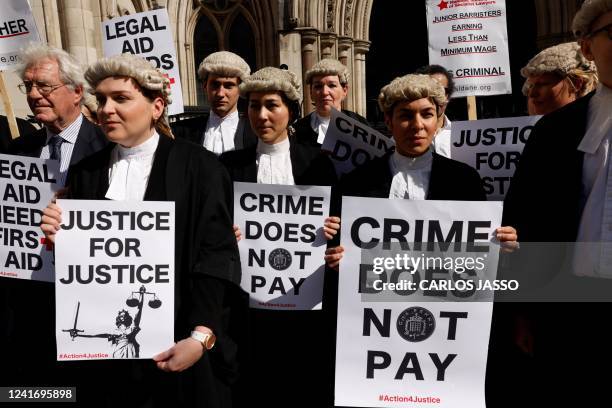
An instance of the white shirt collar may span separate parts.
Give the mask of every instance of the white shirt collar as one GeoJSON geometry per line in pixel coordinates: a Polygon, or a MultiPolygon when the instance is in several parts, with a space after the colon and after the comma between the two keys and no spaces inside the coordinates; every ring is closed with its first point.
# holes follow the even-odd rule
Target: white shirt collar
{"type": "Polygon", "coordinates": [[[266,144],[259,140],[257,147],[257,183],[264,184],[273,184],[294,185],[293,172],[290,151],[290,143],[288,137],[281,142],[274,145],[266,144]]]}
{"type": "Polygon", "coordinates": [[[329,126],[330,121],[330,117],[322,117],[315,111],[311,116],[310,124],[312,129],[318,135],[317,139],[317,143],[322,144],[325,138],[326,133],[329,126]]]}
{"type": "Polygon", "coordinates": [[[431,147],[429,150],[420,156],[414,157],[410,157],[404,156],[399,153],[395,150],[391,158],[395,167],[398,171],[402,171],[417,170],[425,169],[432,166],[433,155],[431,147]]]}
{"type": "Polygon", "coordinates": [[[589,102],[589,105],[587,130],[581,142],[577,149],[585,153],[594,154],[604,139],[612,130],[612,89],[600,83],[597,88],[596,92],[589,102]]]}
{"type": "Polygon", "coordinates": [[[289,138],[285,138],[284,140],[278,143],[274,144],[268,144],[264,143],[261,139],[258,140],[257,149],[257,153],[267,155],[274,156],[283,154],[289,152],[290,145],[289,138]]]}
{"type": "MultiPolygon", "coordinates": [[[[77,140],[80,128],[84,119],[82,114],[79,114],[75,120],[69,125],[60,132],[57,136],[59,136],[66,142],[74,144],[77,140]]],[[[45,126],[47,138],[46,144],[48,144],[51,137],[57,135],[46,127],[45,126]]]]}
{"type": "Polygon", "coordinates": [[[237,124],[239,120],[239,112],[236,110],[228,114],[223,117],[218,116],[215,112],[211,110],[208,123],[209,127],[216,127],[222,124],[227,125],[237,124]]]}
{"type": "Polygon", "coordinates": [[[144,142],[137,146],[129,148],[117,145],[112,149],[109,173],[109,186],[107,191],[105,197],[112,200],[128,200],[143,201],[153,163],[155,153],[160,137],[156,130],[153,135],[144,142]]]}
{"type": "Polygon", "coordinates": [[[449,118],[445,115],[444,116],[444,120],[443,125],[441,129],[442,130],[450,130],[452,125],[452,123],[449,118]]]}
{"type": "Polygon", "coordinates": [[[144,142],[139,145],[132,147],[125,147],[118,144],[117,146],[118,156],[118,160],[137,160],[145,158],[154,154],[158,144],[159,140],[159,135],[155,129],[153,135],[144,142]]]}

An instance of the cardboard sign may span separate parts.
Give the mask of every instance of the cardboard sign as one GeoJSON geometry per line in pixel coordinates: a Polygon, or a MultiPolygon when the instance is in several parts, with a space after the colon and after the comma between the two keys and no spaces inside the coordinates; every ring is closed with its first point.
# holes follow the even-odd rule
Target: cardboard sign
{"type": "Polygon", "coordinates": [[[477,170],[482,178],[484,187],[489,201],[496,200],[503,200],[508,189],[525,144],[533,128],[541,116],[527,116],[522,117],[453,122],[451,140],[451,158],[466,163],[477,170]]]}
{"type": "Polygon", "coordinates": [[[342,406],[394,407],[432,405],[443,407],[485,407],[484,388],[492,305],[490,295],[480,302],[454,301],[467,294],[469,298],[480,291],[466,288],[472,277],[481,273],[496,277],[499,245],[491,240],[492,233],[501,223],[502,203],[397,200],[343,197],[342,244],[346,250],[340,265],[336,361],[335,405],[342,406]],[[433,241],[446,247],[440,265],[425,247],[433,241]],[[378,256],[367,258],[374,253],[391,249],[398,244],[402,250],[380,262],[378,256]],[[463,243],[461,256],[455,256],[455,243],[463,243]],[[403,281],[417,290],[398,287],[403,281]],[[431,260],[435,266],[427,266],[431,260]]]}
{"type": "Polygon", "coordinates": [[[153,66],[167,73],[170,81],[172,102],[168,108],[169,115],[181,114],[184,110],[182,92],[178,65],[172,32],[167,10],[164,8],[151,11],[133,14],[116,18],[102,22],[102,38],[104,53],[106,57],[127,53],[138,55],[151,62],[153,66]]]}
{"type": "Polygon", "coordinates": [[[331,152],[330,158],[334,164],[336,171],[339,176],[345,174],[362,165],[373,158],[382,156],[393,148],[395,144],[393,139],[375,130],[335,109],[332,109],[330,121],[321,149],[331,152]]]}
{"type": "Polygon", "coordinates": [[[235,223],[241,228],[242,238],[239,243],[242,271],[241,287],[250,295],[250,304],[252,308],[283,310],[321,310],[325,267],[323,258],[326,247],[326,240],[323,233],[323,223],[329,213],[330,199],[330,187],[273,185],[235,182],[234,209],[235,223]]]}
{"type": "Polygon", "coordinates": [[[492,0],[488,1],[472,0],[427,0],[427,18],[429,38],[429,64],[436,64],[446,67],[452,74],[457,87],[453,97],[494,95],[511,93],[511,76],[509,58],[505,0],[492,0]]]}
{"type": "Polygon", "coordinates": [[[58,360],[127,359],[146,359],[168,349],[174,344],[174,202],[142,202],[75,200],[57,200],[62,212],[62,226],[56,237],[56,333],[58,360]]]}
{"type": "Polygon", "coordinates": [[[5,0],[0,3],[0,71],[20,63],[19,50],[29,43],[40,41],[38,32],[28,0],[5,0]]]}
{"type": "Polygon", "coordinates": [[[15,278],[52,282],[54,278],[53,252],[52,247],[46,240],[40,228],[42,211],[49,203],[58,189],[57,178],[59,174],[59,163],[55,161],[8,155],[0,155],[0,276],[15,278]]]}

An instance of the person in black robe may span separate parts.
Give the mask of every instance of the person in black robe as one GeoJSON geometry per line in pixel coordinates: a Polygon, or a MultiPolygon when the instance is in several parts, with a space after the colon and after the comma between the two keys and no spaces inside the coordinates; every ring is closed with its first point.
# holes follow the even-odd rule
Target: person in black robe
{"type": "MultiPolygon", "coordinates": [[[[342,195],[396,199],[475,201],[486,201],[486,195],[479,175],[476,170],[465,164],[445,157],[435,152],[431,144],[436,133],[438,120],[443,111],[439,108],[447,102],[444,89],[439,82],[427,75],[405,75],[396,79],[382,89],[379,98],[379,104],[385,115],[385,121],[396,143],[395,151],[374,159],[341,178],[338,189],[342,195]]],[[[496,237],[511,251],[516,245],[517,237],[515,229],[511,227],[501,227],[496,230],[496,237]]],[[[328,248],[326,255],[328,267],[338,269],[344,250],[342,246],[328,248]]],[[[339,213],[340,203],[336,202],[336,213],[339,213]]]]}
{"type": "MultiPolygon", "coordinates": [[[[296,400],[303,406],[321,407],[332,405],[332,390],[333,384],[331,351],[332,344],[322,339],[313,343],[312,334],[316,332],[324,333],[331,327],[325,309],[326,298],[324,293],[323,310],[294,311],[251,309],[250,314],[251,344],[249,370],[242,387],[242,406],[284,407],[296,400]]],[[[258,137],[258,145],[239,151],[225,152],[220,159],[226,165],[233,181],[273,184],[298,185],[333,185],[337,178],[332,162],[317,146],[298,143],[292,133],[291,124],[299,113],[299,82],[292,72],[271,67],[267,67],[256,72],[240,86],[241,93],[248,101],[248,114],[251,126],[258,137]]],[[[325,230],[336,232],[328,225],[333,225],[334,219],[327,218],[325,230]]]]}
{"type": "MultiPolygon", "coordinates": [[[[241,320],[247,300],[238,287],[240,279],[239,257],[231,223],[232,190],[227,173],[211,152],[185,141],[173,139],[166,120],[167,105],[170,101],[168,80],[145,60],[135,56],[125,54],[98,61],[88,69],[86,76],[99,101],[98,116],[105,134],[111,142],[107,147],[71,169],[67,195],[68,199],[170,201],[175,202],[175,345],[150,360],[90,361],[67,363],[66,376],[77,388],[78,401],[84,406],[177,407],[231,407],[231,386],[238,376],[237,357],[241,320]],[[116,165],[127,157],[136,157],[125,167],[116,165]],[[142,172],[130,173],[131,166],[141,166],[142,172]],[[151,168],[146,176],[147,162],[151,168]],[[128,156],[136,152],[140,156],[128,156]]],[[[60,230],[60,208],[52,202],[44,211],[41,228],[51,241],[60,230]]]]}
{"type": "Polygon", "coordinates": [[[314,65],[306,72],[305,79],[315,110],[294,123],[296,141],[301,143],[317,147],[321,146],[328,126],[332,108],[340,111],[350,117],[370,127],[368,121],[359,114],[342,108],[342,104],[348,94],[349,88],[348,84],[349,74],[347,67],[337,60],[327,58],[320,61],[314,65]]]}

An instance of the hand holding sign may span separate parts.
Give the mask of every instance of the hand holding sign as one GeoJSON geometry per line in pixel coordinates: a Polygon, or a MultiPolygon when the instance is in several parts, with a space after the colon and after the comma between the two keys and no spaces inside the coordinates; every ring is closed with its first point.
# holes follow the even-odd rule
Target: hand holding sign
{"type": "Polygon", "coordinates": [[[47,207],[43,211],[43,215],[41,219],[41,223],[40,227],[44,234],[47,241],[51,243],[55,243],[55,238],[56,234],[61,228],[60,226],[62,221],[61,216],[61,209],[55,202],[50,202],[47,207]]]}

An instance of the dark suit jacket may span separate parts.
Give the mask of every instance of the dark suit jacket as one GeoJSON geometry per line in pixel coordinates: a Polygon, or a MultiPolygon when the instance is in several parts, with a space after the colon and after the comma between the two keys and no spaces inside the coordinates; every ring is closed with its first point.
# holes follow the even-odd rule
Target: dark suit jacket
{"type": "Polygon", "coordinates": [[[503,224],[515,226],[520,241],[543,242],[572,242],[576,240],[581,214],[580,201],[581,193],[583,153],[577,150],[586,130],[589,104],[594,92],[540,119],[533,130],[525,146],[504,202],[503,224]]]}
{"type": "MultiPolygon", "coordinates": [[[[3,115],[0,115],[0,154],[7,154],[8,152],[9,146],[12,141],[10,130],[7,117],[3,115]]],[[[27,121],[20,118],[16,118],[19,131],[21,138],[35,132],[37,129],[31,124],[27,121]]]]}
{"type": "MultiPolygon", "coordinates": [[[[204,135],[209,117],[209,113],[202,116],[181,121],[176,122],[171,125],[172,132],[176,138],[183,138],[202,146],[204,141],[204,135]]],[[[245,115],[241,114],[237,130],[234,138],[235,150],[241,150],[256,145],[257,141],[257,137],[252,131],[248,119],[245,115]]]]}
{"type": "MultiPolygon", "coordinates": [[[[504,202],[503,224],[514,226],[517,230],[519,241],[524,242],[512,263],[511,278],[519,277],[522,288],[528,277],[538,277],[534,285],[542,286],[562,271],[562,261],[572,259],[572,254],[562,242],[575,242],[582,214],[581,206],[583,153],[576,150],[587,130],[589,105],[593,92],[541,118],[533,130],[523,152],[504,202]],[[531,247],[528,242],[550,243],[531,247]]],[[[581,395],[600,400],[604,389],[608,386],[606,377],[585,374],[612,365],[612,354],[609,347],[610,329],[606,322],[610,315],[609,303],[591,303],[559,302],[530,304],[521,311],[532,321],[534,336],[535,360],[540,378],[548,378],[545,382],[537,381],[535,393],[545,400],[543,405],[562,405],[568,403],[567,393],[559,393],[559,389],[582,389],[581,395]],[[581,327],[590,328],[579,335],[568,336],[567,325],[571,321],[580,321],[581,327]],[[565,359],[559,358],[569,350],[579,351],[580,357],[565,359]],[[567,377],[568,372],[576,374],[567,377]]],[[[604,298],[601,294],[606,294],[608,299],[612,289],[609,279],[594,279],[571,276],[559,275],[574,294],[579,293],[587,300],[604,298]]]]}
{"type": "MultiPolygon", "coordinates": [[[[311,118],[314,113],[311,113],[295,122],[293,126],[295,130],[295,136],[297,141],[304,144],[309,145],[320,147],[322,145],[317,142],[318,134],[312,129],[311,124],[311,118]]],[[[365,118],[354,112],[342,109],[342,113],[370,127],[372,127],[365,118]]]]}
{"type": "MultiPolygon", "coordinates": [[[[70,166],[76,165],[83,159],[91,155],[105,147],[109,143],[100,127],[83,118],[83,121],[79,131],[78,136],[73,149],[70,161],[70,166]]],[[[9,153],[17,155],[33,157],[40,157],[41,151],[45,145],[47,136],[44,127],[25,137],[21,137],[12,142],[9,147],[9,153]]]]}
{"type": "MultiPolygon", "coordinates": [[[[321,152],[319,148],[311,145],[304,145],[296,142],[294,135],[290,139],[290,152],[294,181],[296,185],[335,185],[337,178],[333,164],[329,158],[321,152]]],[[[226,167],[231,177],[232,181],[249,182],[257,183],[256,145],[246,149],[227,152],[220,156],[220,160],[226,167]]]]}
{"type": "MultiPolygon", "coordinates": [[[[463,163],[442,156],[434,152],[429,189],[426,196],[426,200],[486,201],[486,196],[480,176],[475,169],[463,163]]],[[[384,198],[388,198],[392,181],[392,176],[389,166],[389,161],[392,154],[391,152],[379,158],[376,158],[347,174],[340,180],[339,189],[342,195],[384,198]]]]}

